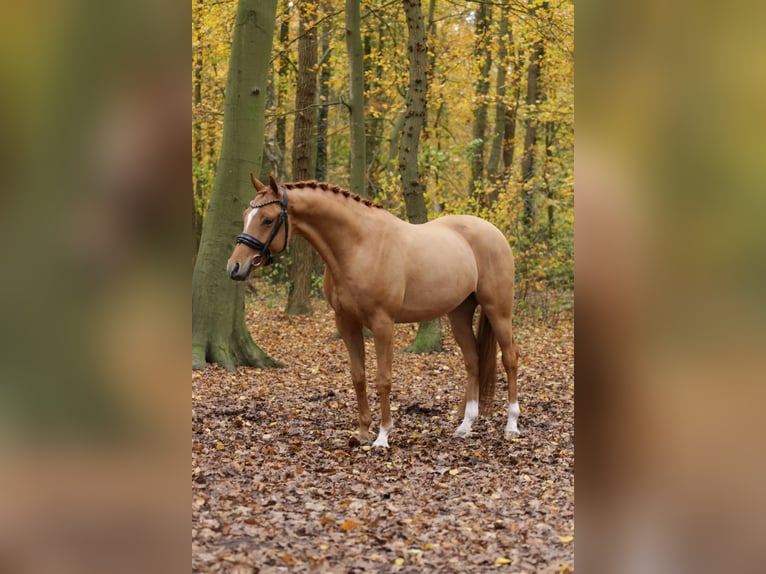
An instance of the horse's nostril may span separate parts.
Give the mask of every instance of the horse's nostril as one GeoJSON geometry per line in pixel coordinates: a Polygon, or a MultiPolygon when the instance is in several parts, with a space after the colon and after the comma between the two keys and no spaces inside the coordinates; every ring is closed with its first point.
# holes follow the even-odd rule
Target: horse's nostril
{"type": "Polygon", "coordinates": [[[235,262],[231,268],[230,273],[230,277],[234,277],[239,269],[239,263],[237,262],[235,262]]]}

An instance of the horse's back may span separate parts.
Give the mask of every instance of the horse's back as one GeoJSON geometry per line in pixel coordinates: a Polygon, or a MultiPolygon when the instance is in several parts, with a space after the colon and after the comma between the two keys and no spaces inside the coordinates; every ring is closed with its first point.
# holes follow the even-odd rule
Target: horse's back
{"type": "Polygon", "coordinates": [[[503,293],[513,289],[513,259],[507,241],[500,231],[488,222],[469,215],[450,215],[416,226],[397,219],[374,244],[369,245],[365,256],[359,258],[358,263],[364,269],[336,284],[335,277],[325,281],[325,293],[336,312],[342,311],[358,318],[363,322],[365,317],[384,312],[396,322],[413,322],[432,319],[445,314],[454,309],[475,292],[480,302],[490,300],[494,291],[503,299],[503,293]]]}
{"type": "Polygon", "coordinates": [[[432,221],[428,225],[437,225],[447,228],[460,235],[471,247],[477,272],[477,292],[480,302],[496,296],[503,298],[503,293],[510,293],[512,298],[514,283],[514,259],[509,243],[501,231],[491,223],[477,217],[469,215],[450,215],[432,221]]]}
{"type": "Polygon", "coordinates": [[[513,256],[507,240],[500,230],[491,223],[483,219],[470,215],[448,215],[432,221],[425,225],[445,227],[455,232],[465,239],[471,247],[478,260],[485,257],[498,258],[494,263],[513,262],[513,256]]]}

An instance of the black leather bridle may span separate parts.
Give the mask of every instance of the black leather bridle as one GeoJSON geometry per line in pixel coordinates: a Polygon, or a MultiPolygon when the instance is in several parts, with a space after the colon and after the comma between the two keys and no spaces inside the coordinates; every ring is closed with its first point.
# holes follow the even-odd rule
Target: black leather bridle
{"type": "Polygon", "coordinates": [[[250,235],[244,232],[237,236],[236,241],[237,244],[242,243],[260,252],[261,257],[266,259],[264,265],[270,265],[273,261],[273,256],[269,248],[273,240],[278,233],[281,226],[284,225],[285,244],[285,248],[287,247],[288,233],[288,215],[287,211],[288,203],[288,196],[285,187],[280,187],[284,199],[277,199],[268,201],[261,204],[255,204],[251,201],[249,205],[254,209],[258,209],[272,204],[281,203],[281,209],[270,235],[265,243],[250,235]]]}

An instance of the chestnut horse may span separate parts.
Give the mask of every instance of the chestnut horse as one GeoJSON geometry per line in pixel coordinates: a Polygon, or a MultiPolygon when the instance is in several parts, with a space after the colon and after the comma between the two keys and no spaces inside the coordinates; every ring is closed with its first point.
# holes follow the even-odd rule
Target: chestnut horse
{"type": "Polygon", "coordinates": [[[363,333],[363,325],[373,332],[377,363],[376,385],[381,405],[381,422],[374,446],[389,447],[388,436],[393,426],[389,397],[392,382],[393,324],[426,321],[447,314],[455,338],[462,351],[468,378],[456,436],[467,437],[479,413],[491,410],[495,392],[497,348],[499,344],[508,381],[508,413],[505,438],[518,436],[517,370],[519,353],[512,334],[514,263],[509,243],[497,228],[482,219],[465,215],[445,216],[421,225],[409,224],[367,200],[327,183],[307,182],[277,184],[272,176],[268,187],[250,175],[257,194],[243,214],[244,226],[226,267],[231,279],[244,280],[253,268],[271,263],[273,254],[284,251],[293,232],[304,236],[325,260],[324,293],[335,312],[336,326],[350,354],[351,374],[358,403],[360,440],[370,440],[371,413],[367,401],[363,333]],[[479,304],[481,309],[477,336],[473,329],[473,313],[479,304]]]}

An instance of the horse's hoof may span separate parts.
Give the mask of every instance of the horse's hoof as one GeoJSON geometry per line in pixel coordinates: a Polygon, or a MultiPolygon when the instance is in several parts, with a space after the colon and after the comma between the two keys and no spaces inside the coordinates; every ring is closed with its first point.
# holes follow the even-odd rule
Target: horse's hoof
{"type": "Polygon", "coordinates": [[[454,434],[455,437],[462,438],[467,438],[471,436],[471,431],[470,429],[466,429],[461,426],[456,429],[456,430],[454,434]]]}
{"type": "Polygon", "coordinates": [[[509,440],[520,437],[520,432],[517,430],[506,430],[504,434],[506,440],[509,440]]]}
{"type": "Polygon", "coordinates": [[[387,428],[381,426],[376,440],[375,441],[372,446],[375,447],[380,447],[389,448],[388,438],[390,430],[394,427],[391,425],[387,428]]]}

